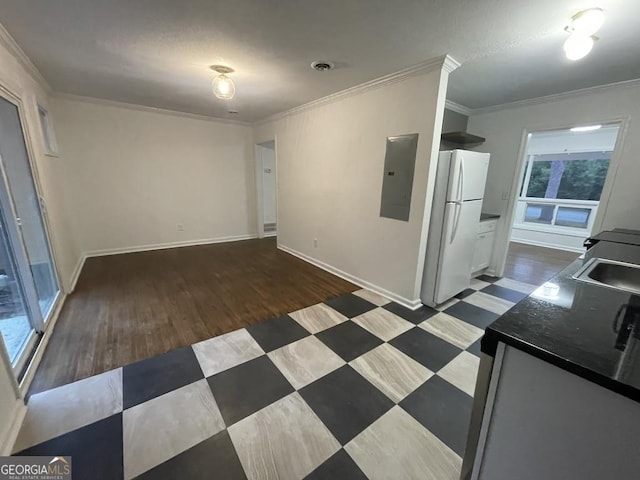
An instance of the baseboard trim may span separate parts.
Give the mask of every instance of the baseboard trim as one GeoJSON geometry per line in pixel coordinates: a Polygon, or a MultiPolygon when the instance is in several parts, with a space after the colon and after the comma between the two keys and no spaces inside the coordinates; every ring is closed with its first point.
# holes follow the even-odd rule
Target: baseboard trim
{"type": "Polygon", "coordinates": [[[238,241],[258,238],[258,234],[248,234],[235,236],[221,237],[180,242],[175,242],[160,244],[152,244],[139,246],[110,249],[96,250],[83,252],[78,260],[70,278],[68,294],[72,293],[75,289],[79,278],[87,258],[139,252],[183,247],[238,241]]]}
{"type": "Polygon", "coordinates": [[[548,243],[529,240],[524,240],[511,238],[510,242],[547,248],[563,251],[567,251],[579,253],[584,253],[584,248],[561,247],[555,244],[550,244],[548,243]]]}
{"type": "Polygon", "coordinates": [[[86,254],[82,253],[78,260],[70,278],[69,283],[67,294],[72,293],[75,289],[81,272],[84,266],[86,259],[86,254]]]}
{"type": "MultiPolygon", "coordinates": [[[[49,321],[45,332],[28,366],[25,374],[19,386],[21,398],[16,400],[16,412],[13,416],[13,421],[4,438],[0,438],[0,455],[9,455],[21,428],[26,411],[26,406],[23,400],[31,384],[56,325],[60,313],[68,295],[61,292],[61,296],[49,321]]],[[[182,247],[244,240],[257,238],[257,235],[250,234],[184,242],[177,242],[115,249],[84,252],[78,260],[70,279],[70,293],[74,290],[85,263],[88,257],[112,255],[126,253],[182,247]]]]}
{"type": "Polygon", "coordinates": [[[27,408],[22,399],[16,399],[12,418],[12,422],[0,444],[0,455],[5,456],[11,455],[15,441],[16,441],[26,414],[27,408]]]}
{"type": "Polygon", "coordinates": [[[286,246],[279,244],[277,248],[296,257],[352,283],[372,291],[408,308],[414,310],[422,306],[422,302],[418,299],[412,301],[405,298],[360,278],[343,271],[335,267],[286,246]]]}
{"type": "Polygon", "coordinates": [[[184,241],[156,244],[152,244],[129,247],[125,247],[110,249],[96,250],[84,252],[85,258],[103,256],[132,253],[166,249],[212,244],[246,240],[258,238],[258,234],[247,234],[241,235],[184,241]]]}

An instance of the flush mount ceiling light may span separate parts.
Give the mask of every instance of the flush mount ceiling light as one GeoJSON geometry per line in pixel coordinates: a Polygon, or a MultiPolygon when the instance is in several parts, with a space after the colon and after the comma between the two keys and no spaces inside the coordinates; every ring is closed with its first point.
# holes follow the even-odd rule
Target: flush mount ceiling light
{"type": "Polygon", "coordinates": [[[219,74],[213,81],[212,86],[214,95],[220,99],[232,99],[235,93],[235,86],[232,80],[227,75],[235,71],[232,68],[220,65],[215,65],[210,67],[213,70],[219,74]]]}
{"type": "Polygon", "coordinates": [[[570,60],[578,60],[586,56],[592,50],[594,43],[594,37],[576,33],[572,33],[567,39],[564,44],[564,49],[566,57],[570,60]]]}
{"type": "Polygon", "coordinates": [[[564,43],[564,50],[568,59],[573,60],[577,60],[583,58],[592,50],[594,43],[598,38],[594,35],[601,27],[604,22],[604,11],[600,8],[592,8],[576,13],[572,18],[570,24],[564,28],[570,35],[564,43]]]}
{"type": "Polygon", "coordinates": [[[590,125],[588,126],[582,126],[574,127],[569,130],[572,132],[585,132],[592,131],[600,129],[603,125],[590,125]]]}
{"type": "Polygon", "coordinates": [[[572,33],[576,32],[588,36],[594,35],[602,26],[605,20],[604,11],[600,8],[591,8],[577,13],[573,16],[570,24],[568,27],[572,33]]]}

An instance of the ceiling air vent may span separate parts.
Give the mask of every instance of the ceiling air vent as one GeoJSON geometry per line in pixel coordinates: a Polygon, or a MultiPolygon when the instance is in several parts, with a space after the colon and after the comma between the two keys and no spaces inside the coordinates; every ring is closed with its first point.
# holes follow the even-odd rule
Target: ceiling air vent
{"type": "Polygon", "coordinates": [[[323,72],[326,71],[331,70],[334,66],[331,62],[321,61],[316,61],[311,64],[311,68],[312,68],[317,71],[323,72]]]}

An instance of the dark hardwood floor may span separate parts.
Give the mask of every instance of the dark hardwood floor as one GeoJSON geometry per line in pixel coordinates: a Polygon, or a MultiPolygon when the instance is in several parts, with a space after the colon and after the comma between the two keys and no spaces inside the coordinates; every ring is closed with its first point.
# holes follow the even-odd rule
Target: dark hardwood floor
{"type": "Polygon", "coordinates": [[[33,394],[225,333],[320,302],[328,298],[353,291],[360,288],[352,284],[277,249],[275,238],[264,239],[91,258],[87,260],[74,293],[68,297],[29,392],[33,394]]]}
{"type": "Polygon", "coordinates": [[[580,255],[579,253],[553,249],[519,243],[511,242],[508,253],[504,276],[519,281],[535,285],[541,285],[550,278],[563,269],[580,255]]]}

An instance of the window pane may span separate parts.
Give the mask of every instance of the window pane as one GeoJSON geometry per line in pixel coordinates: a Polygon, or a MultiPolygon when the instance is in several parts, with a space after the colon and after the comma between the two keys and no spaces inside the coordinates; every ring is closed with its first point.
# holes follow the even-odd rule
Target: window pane
{"type": "Polygon", "coordinates": [[[580,228],[587,228],[589,217],[591,213],[591,209],[584,208],[564,207],[559,207],[556,217],[555,225],[562,226],[580,228]]]}
{"type": "Polygon", "coordinates": [[[548,198],[599,201],[609,166],[609,158],[584,160],[579,159],[565,160],[539,160],[533,162],[529,183],[527,187],[526,196],[536,198],[548,198]]]}
{"type": "Polygon", "coordinates": [[[0,331],[10,360],[13,366],[18,359],[33,330],[26,311],[21,284],[13,262],[13,253],[6,234],[6,229],[2,215],[0,213],[0,331]]]}
{"type": "Polygon", "coordinates": [[[551,224],[553,218],[553,214],[555,206],[543,204],[527,203],[527,206],[525,214],[525,222],[540,223],[547,224],[551,224]]]}
{"type": "Polygon", "coordinates": [[[603,188],[609,165],[609,159],[597,159],[595,160],[575,160],[564,162],[565,166],[560,183],[556,198],[565,199],[586,200],[599,201],[601,193],[603,188]]]}
{"type": "Polygon", "coordinates": [[[549,180],[551,165],[551,161],[534,161],[532,166],[531,173],[526,195],[527,197],[544,198],[549,180]]]}

